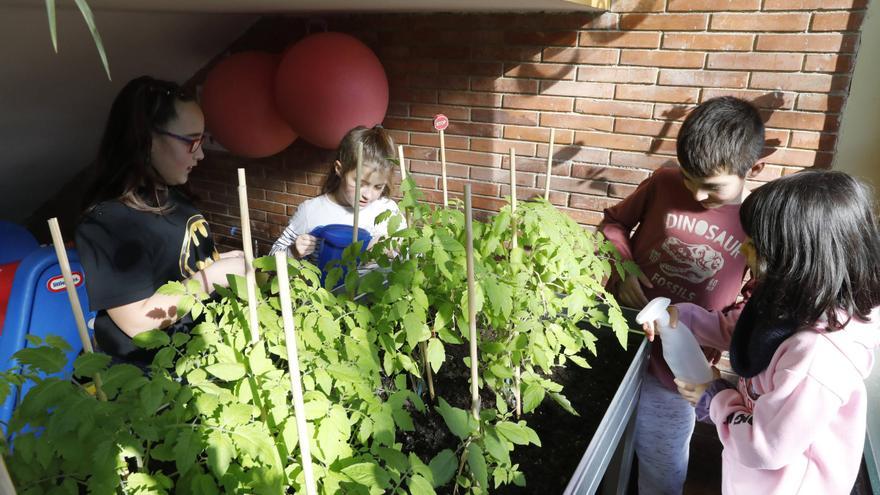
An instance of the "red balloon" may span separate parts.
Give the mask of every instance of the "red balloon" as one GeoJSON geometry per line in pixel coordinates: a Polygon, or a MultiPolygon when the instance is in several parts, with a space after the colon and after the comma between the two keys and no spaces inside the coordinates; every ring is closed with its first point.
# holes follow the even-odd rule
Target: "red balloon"
{"type": "Polygon", "coordinates": [[[254,51],[235,53],[221,61],[210,70],[206,77],[201,94],[201,104],[205,115],[206,127],[220,144],[234,154],[250,158],[259,158],[273,155],[285,149],[296,139],[297,135],[277,110],[274,99],[274,86],[276,72],[280,58],[276,55],[254,51]]]}
{"type": "Polygon", "coordinates": [[[349,130],[359,125],[370,127],[382,122],[388,107],[389,95],[387,78],[383,67],[376,55],[358,39],[342,33],[326,32],[309,36],[290,46],[284,54],[276,75],[276,102],[281,113],[300,137],[321,148],[334,149],[349,130]]]}

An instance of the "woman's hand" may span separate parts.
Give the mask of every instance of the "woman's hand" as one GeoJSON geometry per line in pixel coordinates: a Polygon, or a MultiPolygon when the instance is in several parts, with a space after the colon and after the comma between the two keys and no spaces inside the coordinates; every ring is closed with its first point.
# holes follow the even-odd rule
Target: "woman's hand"
{"type": "Polygon", "coordinates": [[[643,290],[642,286],[653,288],[653,286],[648,278],[643,274],[635,275],[631,274],[627,274],[625,278],[619,283],[617,294],[619,302],[626,306],[634,308],[643,308],[648,302],[643,290]]]}
{"type": "MultiPolygon", "coordinates": [[[[642,328],[649,341],[653,342],[655,336],[661,333],[659,330],[659,326],[656,321],[651,321],[643,324],[642,328]]],[[[669,326],[672,328],[676,328],[679,317],[678,308],[674,305],[670,305],[666,308],[669,315],[669,326]]]]}
{"type": "Polygon", "coordinates": [[[674,381],[678,389],[679,394],[695,407],[700,398],[711,383],[721,377],[720,372],[715,366],[711,367],[713,375],[713,380],[709,382],[701,384],[691,384],[678,379],[675,379],[674,381]]]}
{"type": "Polygon", "coordinates": [[[302,234],[296,237],[294,244],[294,254],[296,258],[300,259],[313,253],[316,249],[318,240],[315,236],[308,234],[302,234]]]}

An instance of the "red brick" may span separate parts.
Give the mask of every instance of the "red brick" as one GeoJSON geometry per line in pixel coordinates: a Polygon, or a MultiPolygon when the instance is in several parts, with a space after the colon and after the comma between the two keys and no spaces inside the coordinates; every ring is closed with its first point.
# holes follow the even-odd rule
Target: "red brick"
{"type": "MultiPolygon", "coordinates": [[[[417,146],[430,146],[439,147],[439,135],[436,131],[431,133],[412,133],[410,139],[410,144],[417,146]]],[[[469,145],[469,141],[468,137],[445,135],[444,140],[445,147],[448,149],[468,149],[469,145]]]]}
{"type": "Polygon", "coordinates": [[[654,68],[620,67],[607,67],[583,66],[578,68],[578,73],[577,77],[578,81],[610,82],[617,83],[655,83],[657,78],[658,69],[654,68]]]}
{"type": "Polygon", "coordinates": [[[421,132],[428,132],[433,129],[432,121],[427,119],[392,118],[390,117],[386,117],[383,125],[390,129],[407,130],[421,132]]]}
{"type": "MultiPolygon", "coordinates": [[[[286,208],[285,204],[271,201],[266,201],[248,198],[248,204],[250,209],[264,212],[263,213],[263,221],[265,221],[265,213],[268,212],[278,214],[283,214],[286,212],[286,208]]],[[[251,213],[251,218],[255,220],[260,220],[252,214],[251,213]]]]}
{"type": "Polygon", "coordinates": [[[650,148],[652,141],[650,137],[621,134],[590,132],[585,131],[575,133],[575,144],[593,147],[634,151],[646,151],[650,148]]]}
{"type": "Polygon", "coordinates": [[[462,107],[455,107],[444,105],[412,104],[410,110],[411,117],[421,117],[432,118],[437,114],[442,113],[447,116],[450,120],[470,120],[470,109],[462,107]]]}
{"type": "MultiPolygon", "coordinates": [[[[420,188],[427,189],[436,189],[438,186],[438,176],[433,176],[413,173],[412,176],[416,183],[420,188]]],[[[448,185],[448,179],[447,182],[448,185]]]]}
{"type": "Polygon", "coordinates": [[[777,149],[771,154],[764,158],[765,162],[775,164],[791,166],[808,167],[819,165],[826,165],[830,164],[829,157],[830,154],[824,153],[817,153],[816,151],[795,149],[777,149]]]}
{"type": "MultiPolygon", "coordinates": [[[[610,154],[609,150],[576,145],[558,145],[554,147],[554,162],[559,162],[560,160],[607,165],[610,154]]],[[[554,165],[554,175],[570,175],[570,165],[563,164],[563,166],[558,165],[554,165]],[[568,168],[568,173],[564,173],[566,165],[568,168]]],[[[536,156],[546,159],[548,148],[548,144],[539,144],[536,156]]]]}
{"type": "Polygon", "coordinates": [[[498,155],[479,152],[451,150],[447,150],[446,155],[447,163],[457,163],[487,167],[501,167],[501,157],[498,155]]]}
{"type": "Polygon", "coordinates": [[[480,152],[503,153],[507,153],[512,146],[514,148],[518,156],[535,156],[536,150],[536,144],[519,141],[512,141],[491,139],[475,138],[471,140],[471,150],[480,152]]]}
{"type": "MultiPolygon", "coordinates": [[[[316,184],[305,184],[287,183],[287,192],[293,194],[310,197],[318,196],[320,193],[320,187],[316,184]]],[[[326,179],[326,174],[321,174],[320,179],[320,185],[322,185],[326,179]]],[[[273,201],[277,201],[268,196],[268,191],[267,193],[267,199],[273,201]]]]}
{"type": "Polygon", "coordinates": [[[437,148],[433,147],[419,147],[412,146],[404,148],[404,154],[405,160],[423,160],[434,161],[439,160],[439,152],[437,148]]]}
{"type": "Polygon", "coordinates": [[[698,68],[702,67],[705,59],[705,54],[701,52],[673,51],[631,50],[621,50],[620,65],[633,65],[655,67],[667,67],[698,68]]]}
{"type": "Polygon", "coordinates": [[[690,30],[699,31],[705,30],[708,25],[709,16],[706,14],[622,14],[619,20],[620,30],[678,31],[686,31],[690,30]]]}
{"type": "Polygon", "coordinates": [[[798,131],[793,131],[791,135],[791,140],[790,147],[795,148],[803,148],[816,150],[820,149],[825,150],[833,150],[837,139],[836,134],[830,134],[814,132],[798,131]]]}
{"type": "Polygon", "coordinates": [[[614,47],[653,48],[658,48],[660,44],[661,33],[657,32],[641,32],[619,31],[610,32],[596,31],[584,31],[580,33],[579,46],[614,47]]]}
{"type": "Polygon", "coordinates": [[[598,211],[602,211],[617,204],[617,200],[608,197],[576,194],[571,194],[569,204],[570,208],[598,211]]]}
{"type": "Polygon", "coordinates": [[[496,183],[477,181],[468,181],[455,179],[447,181],[448,191],[463,193],[465,184],[471,184],[471,189],[473,194],[498,197],[500,192],[501,186],[496,183]]]}
{"type": "Polygon", "coordinates": [[[638,170],[600,166],[574,164],[572,167],[571,177],[576,178],[593,179],[591,180],[603,179],[612,182],[616,182],[632,184],[638,184],[648,177],[649,173],[643,170],[638,170]]]}
{"type": "MultiPolygon", "coordinates": [[[[533,28],[546,30],[561,29],[577,30],[592,29],[617,29],[617,15],[607,12],[598,13],[596,12],[584,11],[586,12],[567,12],[564,14],[545,16],[529,16],[527,20],[531,20],[534,24],[533,28]]],[[[524,16],[518,16],[520,19],[524,16]]]]}
{"type": "Polygon", "coordinates": [[[765,129],[765,146],[784,147],[787,145],[791,131],[780,129],[774,129],[765,129]]]}
{"type": "Polygon", "coordinates": [[[633,153],[629,152],[613,151],[610,158],[609,163],[614,166],[640,168],[651,170],[655,170],[664,166],[677,166],[677,162],[674,157],[647,154],[643,153],[633,153]]]}
{"type": "Polygon", "coordinates": [[[614,198],[623,198],[627,197],[634,192],[637,186],[621,184],[611,183],[608,189],[608,196],[614,198]]]}
{"type": "Polygon", "coordinates": [[[409,74],[438,74],[438,62],[430,60],[425,61],[405,59],[403,60],[391,60],[382,64],[387,74],[397,76],[405,76],[409,74]]]}
{"type": "Polygon", "coordinates": [[[706,11],[741,11],[756,10],[760,9],[761,0],[728,0],[723,2],[716,0],[669,0],[667,11],[672,12],[682,11],[683,12],[706,11]]]}
{"type": "MultiPolygon", "coordinates": [[[[558,177],[553,176],[551,186],[553,190],[575,193],[596,194],[602,195],[606,193],[608,184],[605,180],[591,180],[574,178],[558,177]]],[[[545,181],[545,177],[541,174],[537,176],[537,181],[535,185],[539,188],[543,188],[545,181]]]]}
{"type": "Polygon", "coordinates": [[[666,7],[666,0],[615,0],[610,3],[610,8],[612,12],[663,12],[666,7]]]}
{"type": "Polygon", "coordinates": [[[651,103],[639,103],[603,100],[578,99],[575,106],[575,111],[580,113],[613,116],[633,117],[640,118],[651,118],[653,107],[651,103]]]}
{"type": "Polygon", "coordinates": [[[544,95],[565,96],[585,97],[600,98],[612,98],[614,95],[614,85],[609,83],[582,82],[564,81],[542,81],[540,94],[544,95]]]}
{"type": "Polygon", "coordinates": [[[505,67],[504,77],[511,77],[538,78],[561,80],[564,79],[574,79],[575,69],[572,65],[564,64],[530,63],[519,63],[517,64],[506,64],[505,67]]]}
{"type": "Polygon", "coordinates": [[[449,89],[468,89],[468,76],[452,75],[416,75],[410,74],[406,79],[407,86],[411,88],[428,89],[444,88],[449,89]]]}
{"type": "Polygon", "coordinates": [[[760,51],[784,51],[850,53],[854,52],[857,35],[843,35],[839,33],[813,34],[797,33],[799,34],[764,34],[758,35],[756,49],[760,51]]]}
{"type": "Polygon", "coordinates": [[[611,131],[613,127],[614,119],[610,117],[581,115],[546,113],[541,113],[540,125],[545,127],[569,129],[588,130],[611,131]]]}
{"type": "Polygon", "coordinates": [[[659,84],[664,85],[686,86],[709,87],[744,88],[748,85],[749,72],[719,71],[693,70],[669,70],[665,69],[660,71],[659,84]]]}
{"type": "Polygon", "coordinates": [[[755,35],[751,34],[696,33],[664,33],[662,45],[663,49],[702,50],[741,51],[749,51],[752,49],[755,35]]]}
{"type": "Polygon", "coordinates": [[[616,99],[628,100],[647,101],[677,103],[696,102],[699,95],[699,89],[693,88],[662,86],[622,85],[617,85],[616,99]]]}
{"type": "Polygon", "coordinates": [[[499,107],[501,104],[501,95],[488,93],[453,91],[449,91],[441,90],[439,96],[439,103],[442,105],[446,104],[451,105],[480,106],[489,107],[499,107]]]}
{"type": "Polygon", "coordinates": [[[552,32],[530,31],[506,31],[504,43],[510,45],[514,45],[569,46],[576,45],[578,34],[574,31],[558,31],[552,32]]]}
{"type": "MultiPolygon", "coordinates": [[[[510,184],[510,174],[509,170],[508,157],[504,156],[504,162],[505,168],[494,168],[474,167],[470,169],[470,178],[474,180],[480,180],[493,182],[501,184],[510,184]]],[[[534,187],[536,174],[532,173],[518,171],[516,178],[516,182],[518,186],[534,187]]]]}
{"type": "Polygon", "coordinates": [[[475,123],[453,122],[445,132],[446,135],[452,134],[468,136],[485,137],[501,137],[501,125],[482,123],[475,123]]]}
{"type": "Polygon", "coordinates": [[[807,13],[769,13],[763,12],[759,14],[749,13],[740,14],[734,13],[713,14],[710,26],[710,30],[727,31],[803,31],[807,29],[811,15],[807,13]]]}
{"type": "Polygon", "coordinates": [[[813,14],[810,31],[851,31],[858,32],[864,19],[864,13],[860,12],[818,12],[813,14]]]}
{"type": "Polygon", "coordinates": [[[538,91],[539,83],[535,80],[498,78],[481,78],[473,77],[471,80],[471,90],[476,91],[483,91],[507,93],[527,93],[536,94],[538,91]]]}
{"type": "Polygon", "coordinates": [[[811,92],[824,92],[832,90],[832,76],[824,74],[792,74],[769,72],[757,72],[752,74],[752,78],[750,84],[750,88],[763,89],[770,89],[796,91],[811,92]]]}
{"type": "Polygon", "coordinates": [[[471,119],[475,122],[487,122],[507,124],[530,125],[538,125],[538,112],[526,111],[502,110],[476,108],[471,111],[471,119]]]}
{"type": "Polygon", "coordinates": [[[448,62],[444,61],[439,63],[438,70],[440,74],[457,74],[487,76],[500,76],[503,72],[503,64],[499,62],[448,62]]]}
{"type": "Polygon", "coordinates": [[[751,102],[759,108],[784,109],[793,109],[796,95],[795,93],[776,91],[744,90],[722,89],[705,89],[702,94],[701,102],[715,97],[724,96],[734,96],[751,102]]]}
{"type": "Polygon", "coordinates": [[[510,108],[532,110],[561,111],[571,111],[574,102],[573,98],[546,96],[528,96],[504,95],[503,104],[503,108],[510,108]]]}
{"type": "Polygon", "coordinates": [[[788,53],[710,53],[708,57],[707,68],[711,69],[756,70],[797,71],[801,68],[804,56],[802,54],[788,53]]]}
{"type": "Polygon", "coordinates": [[[664,122],[684,122],[685,117],[695,108],[698,106],[694,105],[673,105],[665,103],[659,103],[654,106],[654,120],[661,120],[664,122]]]}
{"type": "Polygon", "coordinates": [[[852,71],[853,67],[853,56],[849,55],[827,54],[807,54],[805,60],[803,70],[807,72],[831,72],[848,73],[852,71]]]}
{"type": "Polygon", "coordinates": [[[592,231],[598,223],[602,220],[603,216],[601,212],[595,212],[587,210],[583,210],[564,208],[557,208],[561,211],[565,213],[582,226],[592,231]]]}
{"type": "Polygon", "coordinates": [[[765,0],[763,10],[812,10],[835,9],[863,9],[867,4],[867,0],[765,0]]]}
{"type": "MultiPolygon", "coordinates": [[[[546,175],[546,159],[516,156],[517,173],[526,172],[541,175],[546,175]]],[[[504,162],[508,169],[509,167],[509,156],[506,156],[504,162]]],[[[564,169],[570,172],[570,167],[561,167],[564,169]]],[[[556,174],[561,176],[562,174],[556,174]]]]}
{"type": "MultiPolygon", "coordinates": [[[[275,203],[288,204],[294,204],[295,198],[293,194],[283,193],[273,191],[269,191],[267,194],[267,200],[275,203]]],[[[314,195],[317,196],[317,194],[314,195]]]]}
{"type": "MultiPolygon", "coordinates": [[[[548,143],[551,129],[542,127],[531,127],[513,126],[507,125],[504,130],[504,138],[509,139],[548,143]]],[[[572,144],[573,132],[569,130],[557,129],[555,136],[556,143],[565,144],[572,144]]]]}
{"type": "Polygon", "coordinates": [[[471,46],[470,60],[485,60],[493,62],[502,61],[529,61],[538,62],[541,58],[541,49],[534,47],[524,48],[526,47],[497,45],[481,46],[471,46]]]}
{"type": "Polygon", "coordinates": [[[614,133],[633,134],[651,136],[675,137],[681,124],[673,122],[667,122],[654,120],[630,119],[620,118],[615,119],[614,133]]]}
{"type": "Polygon", "coordinates": [[[440,59],[461,60],[467,58],[469,54],[469,46],[443,45],[415,45],[410,47],[411,56],[417,58],[440,59]]]}
{"type": "Polygon", "coordinates": [[[797,110],[815,111],[836,113],[842,111],[845,100],[845,97],[840,95],[812,94],[799,94],[796,107],[797,110]]]}
{"type": "MultiPolygon", "coordinates": [[[[517,186],[517,196],[519,201],[529,200],[535,198],[544,198],[544,189],[542,184],[542,188],[517,186]]],[[[551,188],[549,196],[550,203],[559,206],[567,206],[569,201],[569,193],[554,191],[552,187],[553,184],[551,179],[551,188]]],[[[510,188],[508,184],[502,184],[500,187],[500,197],[507,198],[510,194],[510,188]]],[[[543,185],[543,175],[541,182],[543,185]]]]}
{"type": "Polygon", "coordinates": [[[409,117],[409,104],[400,102],[390,101],[385,115],[403,117],[409,117]]]}
{"type": "Polygon", "coordinates": [[[543,56],[542,60],[545,62],[551,62],[571,64],[587,64],[612,65],[618,63],[619,53],[619,49],[609,49],[593,48],[589,49],[548,47],[543,50],[543,56]]]}
{"type": "Polygon", "coordinates": [[[837,116],[814,113],[783,111],[775,111],[768,115],[765,112],[765,124],[769,127],[774,127],[801,130],[828,131],[836,131],[839,127],[839,119],[837,116]]]}
{"type": "Polygon", "coordinates": [[[392,86],[389,92],[391,101],[408,102],[413,102],[436,103],[438,98],[438,91],[435,89],[423,89],[405,88],[392,86]]]}
{"type": "MultiPolygon", "coordinates": [[[[419,160],[412,160],[410,163],[410,169],[413,173],[441,175],[441,163],[433,161],[428,162],[419,160]]],[[[470,166],[452,163],[447,163],[447,177],[459,177],[464,178],[468,177],[469,172],[471,168],[470,166]]]]}

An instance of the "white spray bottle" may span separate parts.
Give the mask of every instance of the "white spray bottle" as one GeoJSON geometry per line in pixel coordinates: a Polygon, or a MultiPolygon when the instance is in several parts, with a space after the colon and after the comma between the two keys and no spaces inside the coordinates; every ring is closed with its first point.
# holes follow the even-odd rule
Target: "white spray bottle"
{"type": "Polygon", "coordinates": [[[657,297],[648,303],[639,313],[636,317],[636,322],[642,324],[656,320],[659,324],[659,333],[662,340],[662,346],[663,356],[676,378],[689,383],[700,384],[712,381],[714,377],[710,367],[696,339],[689,328],[680,321],[674,328],[669,326],[669,316],[667,308],[671,302],[669,298],[657,297]]]}

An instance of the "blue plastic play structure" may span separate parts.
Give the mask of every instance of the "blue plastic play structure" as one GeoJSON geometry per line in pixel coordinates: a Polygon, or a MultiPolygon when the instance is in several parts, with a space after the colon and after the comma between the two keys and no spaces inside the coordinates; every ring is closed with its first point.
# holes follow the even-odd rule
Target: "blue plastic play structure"
{"type": "MultiPolygon", "coordinates": [[[[72,371],[72,361],[83,349],[56,254],[52,246],[41,247],[29,232],[20,226],[0,221],[0,297],[0,313],[0,369],[8,370],[14,367],[13,354],[29,345],[25,337],[31,335],[43,338],[49,335],[57,335],[67,341],[71,348],[67,355],[68,363],[62,374],[69,376],[72,371]]],[[[89,313],[84,273],[75,250],[68,249],[67,253],[81,305],[87,322],[91,322],[95,314],[89,313]]],[[[21,391],[14,390],[0,406],[0,425],[5,433],[14,408],[29,388],[26,384],[21,391]]]]}
{"type": "MultiPolygon", "coordinates": [[[[317,265],[322,272],[322,284],[326,276],[328,271],[338,264],[338,261],[342,259],[343,252],[348,246],[352,244],[353,230],[352,225],[336,224],[317,227],[310,234],[321,240],[321,244],[318,249],[317,265]]],[[[365,251],[371,240],[371,234],[366,230],[362,228],[358,228],[358,241],[361,242],[361,252],[365,251]]],[[[347,269],[343,266],[343,281],[347,269]]]]}

